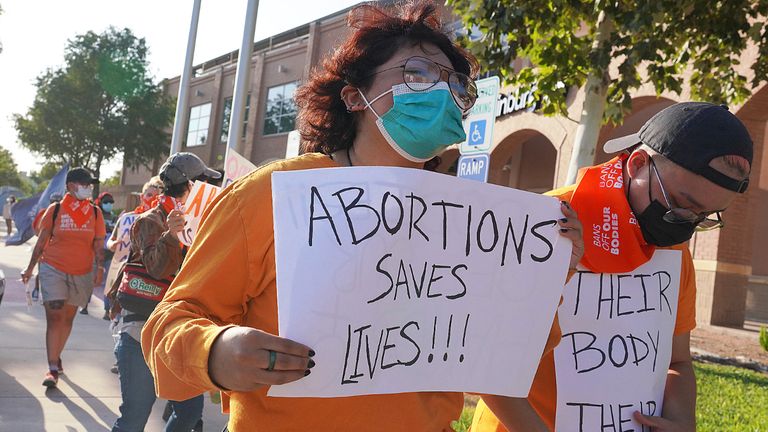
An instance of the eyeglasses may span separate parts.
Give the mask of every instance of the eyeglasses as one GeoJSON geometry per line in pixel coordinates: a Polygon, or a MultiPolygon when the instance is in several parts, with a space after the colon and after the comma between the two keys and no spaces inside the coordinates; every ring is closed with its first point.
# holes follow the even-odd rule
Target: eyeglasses
{"type": "Polygon", "coordinates": [[[103,201],[103,204],[114,204],[114,201],[103,201]]]}
{"type": "Polygon", "coordinates": [[[468,111],[474,105],[478,95],[477,88],[474,80],[465,74],[456,71],[451,68],[437,63],[427,58],[418,56],[414,56],[407,59],[403,65],[393,67],[372,73],[368,77],[395,69],[403,69],[403,80],[407,87],[414,91],[425,91],[431,88],[442,80],[443,72],[447,73],[448,77],[447,82],[456,105],[463,111],[468,111]],[[426,84],[432,84],[426,87],[424,86],[411,86],[414,84],[426,84]]]}
{"type": "MultiPolygon", "coordinates": [[[[724,227],[724,222],[721,216],[721,210],[703,213],[696,213],[688,209],[673,207],[663,185],[659,172],[652,158],[651,157],[649,171],[652,169],[659,184],[662,194],[669,209],[662,218],[667,222],[675,224],[692,223],[696,225],[697,231],[707,231],[724,227]],[[710,218],[713,214],[715,218],[710,218]]],[[[649,198],[651,195],[651,191],[649,186],[649,198]]]]}

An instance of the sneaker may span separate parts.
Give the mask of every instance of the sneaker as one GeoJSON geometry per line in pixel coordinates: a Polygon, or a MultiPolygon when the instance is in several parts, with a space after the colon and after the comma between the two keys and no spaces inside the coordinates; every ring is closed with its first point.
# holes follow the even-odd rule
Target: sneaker
{"type": "Polygon", "coordinates": [[[62,362],[61,358],[59,358],[57,364],[58,374],[63,375],[64,373],[62,362]]]}
{"type": "Polygon", "coordinates": [[[118,374],[118,366],[116,362],[110,369],[110,373],[111,372],[115,374],[118,374]]]}
{"type": "Polygon", "coordinates": [[[109,312],[107,311],[106,310],[102,318],[102,319],[106,321],[111,321],[109,316],[109,312]]]}
{"type": "Polygon", "coordinates": [[[44,380],[42,384],[47,387],[56,387],[58,380],[59,376],[59,372],[51,370],[46,373],[44,380]]]}

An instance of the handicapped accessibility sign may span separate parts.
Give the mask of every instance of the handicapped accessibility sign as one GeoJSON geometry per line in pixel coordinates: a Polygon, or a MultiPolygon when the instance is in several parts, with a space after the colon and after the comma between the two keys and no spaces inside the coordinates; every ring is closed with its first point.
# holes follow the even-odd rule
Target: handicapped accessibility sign
{"type": "Polygon", "coordinates": [[[499,78],[494,76],[489,78],[483,79],[476,82],[478,90],[478,97],[475,104],[464,122],[465,132],[468,138],[458,145],[461,155],[472,154],[489,153],[491,149],[493,136],[493,129],[495,118],[500,82],[499,78]]]}
{"type": "Polygon", "coordinates": [[[473,146],[477,146],[482,145],[485,141],[486,119],[475,121],[470,123],[469,130],[470,132],[468,137],[469,145],[473,146]]]}

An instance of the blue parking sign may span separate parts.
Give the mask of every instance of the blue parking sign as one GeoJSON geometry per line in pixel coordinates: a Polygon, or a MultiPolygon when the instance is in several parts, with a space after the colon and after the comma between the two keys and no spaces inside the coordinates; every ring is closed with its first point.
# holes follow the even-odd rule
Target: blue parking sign
{"type": "Polygon", "coordinates": [[[481,145],[485,142],[486,120],[482,119],[483,120],[477,120],[470,123],[468,135],[467,139],[469,145],[473,146],[477,146],[481,145]]]}
{"type": "Polygon", "coordinates": [[[462,155],[458,161],[457,170],[457,177],[469,179],[483,182],[487,182],[489,163],[489,154],[477,154],[475,155],[462,155]]]}

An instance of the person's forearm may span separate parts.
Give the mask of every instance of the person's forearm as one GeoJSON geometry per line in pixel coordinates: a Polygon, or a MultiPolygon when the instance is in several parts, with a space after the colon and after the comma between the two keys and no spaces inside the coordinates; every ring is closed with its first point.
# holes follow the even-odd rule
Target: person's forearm
{"type": "Polygon", "coordinates": [[[688,431],[695,431],[696,427],[695,411],[696,399],[696,382],[692,362],[690,361],[675,362],[671,364],[668,372],[665,391],[663,409],[663,417],[680,425],[684,425],[688,431]]]}
{"type": "Polygon", "coordinates": [[[28,267],[29,270],[33,269],[36,264],[37,264],[39,260],[42,255],[44,248],[44,242],[42,237],[38,237],[38,239],[33,250],[28,267]]]}
{"type": "Polygon", "coordinates": [[[547,432],[548,428],[534,410],[526,398],[517,398],[494,395],[483,395],[482,399],[509,432],[547,432]]]}

